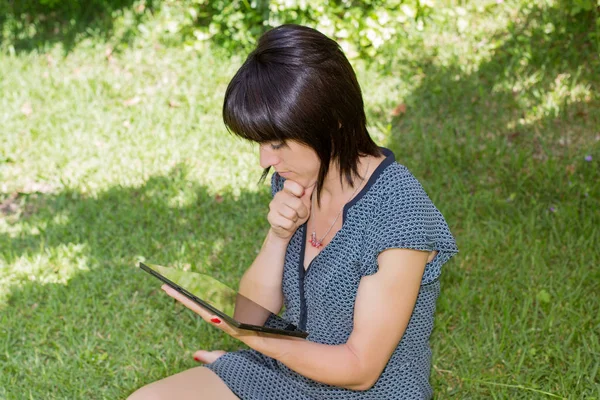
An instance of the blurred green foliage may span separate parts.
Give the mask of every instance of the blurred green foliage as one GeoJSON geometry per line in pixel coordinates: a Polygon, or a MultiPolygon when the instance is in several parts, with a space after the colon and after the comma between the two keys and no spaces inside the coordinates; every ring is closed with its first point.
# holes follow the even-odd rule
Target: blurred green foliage
{"type": "Polygon", "coordinates": [[[9,6],[14,13],[19,14],[24,13],[32,15],[40,13],[48,13],[53,11],[63,13],[68,13],[74,17],[83,12],[88,12],[99,11],[109,9],[116,9],[131,4],[131,1],[125,0],[17,0],[3,0],[2,2],[9,6]]]}
{"type": "Polygon", "coordinates": [[[405,36],[407,25],[416,25],[417,29],[422,26],[433,6],[432,2],[421,0],[367,0],[363,1],[345,0],[254,0],[250,1],[198,0],[165,0],[161,8],[166,11],[163,26],[166,32],[200,40],[211,40],[227,50],[249,49],[254,46],[261,33],[270,28],[286,23],[294,23],[312,26],[338,41],[350,55],[375,56],[383,44],[399,36],[405,36]]]}
{"type": "MultiPolygon", "coordinates": [[[[383,45],[393,39],[406,36],[409,26],[421,30],[434,5],[430,0],[327,0],[149,0],[27,0],[18,1],[0,0],[2,35],[3,42],[15,42],[63,35],[73,40],[103,26],[107,34],[113,27],[112,20],[131,10],[136,14],[145,13],[151,16],[152,24],[160,38],[167,41],[211,41],[230,52],[253,47],[261,33],[270,28],[285,23],[295,23],[313,26],[338,41],[349,55],[375,56],[383,45]]],[[[147,25],[139,24],[139,33],[146,34],[147,25]]],[[[40,41],[22,46],[28,48],[39,46],[40,41]]]]}
{"type": "Polygon", "coordinates": [[[568,11],[570,15],[575,15],[586,12],[589,12],[593,10],[595,5],[596,7],[600,6],[600,1],[596,0],[562,0],[560,4],[564,8],[568,11]]]}
{"type": "MultiPolygon", "coordinates": [[[[59,42],[68,53],[82,38],[94,36],[106,39],[112,35],[115,21],[124,11],[134,8],[142,4],[146,11],[152,10],[153,4],[152,0],[140,3],[133,0],[0,0],[0,47],[26,51],[35,50],[47,51],[59,42]]],[[[137,32],[130,31],[132,36],[137,32]]]]}
{"type": "MultiPolygon", "coordinates": [[[[253,47],[261,33],[270,28],[286,23],[296,23],[314,27],[338,41],[348,56],[373,59],[377,56],[391,57],[399,42],[417,40],[425,24],[435,22],[432,17],[438,9],[462,8],[456,3],[427,0],[207,0],[0,0],[0,39],[3,44],[10,43],[21,49],[31,49],[61,40],[68,50],[81,38],[87,35],[113,35],[114,20],[129,14],[134,16],[128,35],[151,35],[166,43],[185,43],[210,42],[229,52],[247,51],[253,47]]],[[[578,31],[578,37],[586,37],[600,49],[600,0],[525,0],[520,2],[523,7],[547,9],[560,14],[561,30],[578,31]]],[[[481,2],[480,6],[493,11],[498,2],[481,2]]]]}

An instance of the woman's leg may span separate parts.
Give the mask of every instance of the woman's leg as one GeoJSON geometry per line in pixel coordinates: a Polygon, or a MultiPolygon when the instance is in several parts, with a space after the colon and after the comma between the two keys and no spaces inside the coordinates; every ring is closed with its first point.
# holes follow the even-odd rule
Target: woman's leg
{"type": "Polygon", "coordinates": [[[127,398],[127,400],[234,400],[240,400],[235,395],[217,375],[209,369],[205,367],[196,367],[152,383],[139,389],[127,398]]]}

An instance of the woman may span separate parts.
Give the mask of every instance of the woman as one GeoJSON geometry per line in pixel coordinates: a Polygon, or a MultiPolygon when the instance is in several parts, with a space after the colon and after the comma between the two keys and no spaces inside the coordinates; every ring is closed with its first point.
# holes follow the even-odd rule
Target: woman
{"type": "Polygon", "coordinates": [[[429,345],[442,265],[458,251],[445,221],[411,173],[395,161],[392,151],[377,146],[368,135],[361,91],[353,70],[337,43],[311,28],[287,24],[265,33],[227,88],[223,110],[224,122],[233,133],[259,144],[263,180],[271,168],[275,169],[271,180],[273,197],[267,219],[271,225],[259,255],[240,280],[240,292],[277,314],[285,304],[284,317],[309,333],[307,340],[240,331],[168,288],[162,289],[214,325],[248,345],[252,349],[226,353],[222,351],[198,351],[194,358],[207,364],[148,385],[134,393],[129,399],[362,399],[424,399],[433,396],[429,381],[431,353],[429,345]]]}

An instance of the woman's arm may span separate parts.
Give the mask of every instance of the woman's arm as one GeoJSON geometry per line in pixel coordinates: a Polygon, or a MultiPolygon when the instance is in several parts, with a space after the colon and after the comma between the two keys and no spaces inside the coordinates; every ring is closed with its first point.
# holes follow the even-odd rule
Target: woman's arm
{"type": "Polygon", "coordinates": [[[242,277],[239,284],[239,293],[248,298],[261,305],[273,313],[278,314],[282,307],[283,303],[282,283],[283,269],[286,250],[289,240],[284,240],[274,235],[270,228],[258,255],[252,264],[246,271],[242,277]]]}
{"type": "Polygon", "coordinates": [[[363,278],[360,284],[355,304],[354,321],[354,328],[347,342],[337,346],[325,345],[303,340],[290,340],[272,336],[257,335],[245,341],[250,347],[281,362],[298,373],[319,382],[355,390],[367,390],[376,382],[401,339],[410,319],[420,287],[422,277],[429,252],[404,249],[388,249],[378,256],[379,269],[377,273],[363,278]]]}
{"type": "Polygon", "coordinates": [[[266,308],[275,314],[279,313],[283,304],[282,281],[286,250],[293,234],[308,218],[310,214],[310,198],[315,186],[305,188],[295,182],[287,180],[282,188],[274,197],[269,206],[270,210],[267,218],[271,226],[258,256],[241,278],[238,291],[243,295],[266,308]]]}
{"type": "Polygon", "coordinates": [[[254,331],[240,330],[216,318],[212,313],[166,285],[161,286],[163,290],[199,315],[206,321],[245,343],[250,347],[281,362],[298,373],[321,383],[347,388],[353,390],[367,390],[376,382],[401,339],[407,326],[415,304],[428,255],[428,252],[404,249],[390,249],[381,253],[378,258],[379,269],[377,273],[363,278],[359,286],[355,306],[353,330],[346,344],[336,345],[324,345],[297,338],[265,334],[254,331]]]}

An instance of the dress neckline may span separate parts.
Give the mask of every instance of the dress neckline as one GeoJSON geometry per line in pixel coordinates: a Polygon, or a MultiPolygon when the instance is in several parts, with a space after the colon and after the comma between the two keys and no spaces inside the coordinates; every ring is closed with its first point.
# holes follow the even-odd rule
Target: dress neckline
{"type": "Polygon", "coordinates": [[[342,226],[334,235],[327,245],[318,253],[313,258],[306,268],[304,266],[307,238],[307,221],[301,226],[302,230],[302,242],[300,256],[300,268],[304,274],[309,270],[311,265],[326,249],[330,247],[331,243],[335,241],[342,231],[346,223],[348,210],[360,200],[373,185],[386,168],[395,161],[395,156],[392,151],[384,147],[379,148],[386,157],[375,169],[364,186],[356,195],[352,200],[345,204],[343,211],[343,215],[342,226]]]}
{"type": "Polygon", "coordinates": [[[346,216],[349,209],[360,200],[373,185],[384,170],[391,164],[395,161],[395,157],[394,153],[390,150],[381,146],[380,149],[386,157],[375,169],[365,185],[352,200],[351,200],[344,206],[343,217],[343,223],[346,219],[346,216]]]}

